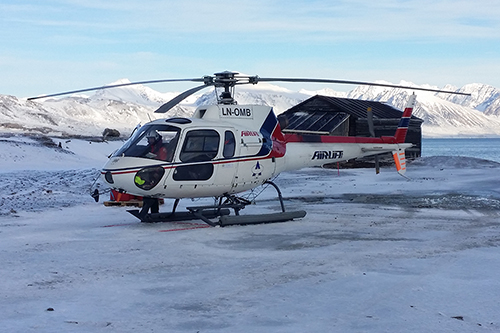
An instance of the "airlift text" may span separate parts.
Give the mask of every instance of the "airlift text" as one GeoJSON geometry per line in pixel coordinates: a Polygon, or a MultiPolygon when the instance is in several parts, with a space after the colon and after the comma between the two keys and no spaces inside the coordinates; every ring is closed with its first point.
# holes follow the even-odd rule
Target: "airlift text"
{"type": "Polygon", "coordinates": [[[343,151],[315,151],[313,156],[312,159],[312,160],[316,159],[320,160],[325,159],[338,159],[342,158],[343,154],[343,151]]]}
{"type": "Polygon", "coordinates": [[[250,108],[227,107],[221,107],[221,116],[223,117],[238,118],[253,118],[252,111],[250,108]]]}

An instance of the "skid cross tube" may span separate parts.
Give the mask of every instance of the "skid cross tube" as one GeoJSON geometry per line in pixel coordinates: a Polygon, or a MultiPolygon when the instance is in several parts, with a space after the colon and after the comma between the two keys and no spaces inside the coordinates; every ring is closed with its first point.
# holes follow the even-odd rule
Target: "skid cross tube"
{"type": "Polygon", "coordinates": [[[217,205],[208,206],[204,206],[186,207],[192,214],[203,221],[211,226],[217,226],[221,223],[212,222],[207,216],[203,215],[208,211],[220,216],[225,215],[219,212],[229,209],[233,209],[236,216],[239,216],[239,211],[245,208],[245,206],[251,204],[251,202],[243,198],[238,197],[233,195],[225,194],[224,196],[219,198],[219,201],[217,205]],[[225,198],[226,199],[223,203],[222,200],[225,198]]]}
{"type": "Polygon", "coordinates": [[[276,189],[280,203],[282,211],[283,212],[285,212],[285,208],[283,200],[282,194],[279,188],[276,184],[271,181],[268,180],[263,183],[268,184],[272,186],[276,189]]]}

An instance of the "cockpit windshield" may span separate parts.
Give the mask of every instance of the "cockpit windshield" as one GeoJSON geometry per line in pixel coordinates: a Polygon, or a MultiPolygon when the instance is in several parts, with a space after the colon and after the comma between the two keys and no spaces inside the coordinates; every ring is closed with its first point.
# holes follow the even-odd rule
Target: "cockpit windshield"
{"type": "Polygon", "coordinates": [[[113,156],[119,156],[140,157],[153,159],[170,162],[172,161],[179,136],[180,129],[174,126],[158,124],[151,124],[140,127],[122,147],[113,154],[113,156]]]}

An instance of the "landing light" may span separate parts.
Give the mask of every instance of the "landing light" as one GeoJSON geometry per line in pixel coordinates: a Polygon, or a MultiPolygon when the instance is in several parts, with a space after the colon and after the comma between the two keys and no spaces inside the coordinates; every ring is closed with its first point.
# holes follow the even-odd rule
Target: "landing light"
{"type": "Polygon", "coordinates": [[[144,168],[138,171],[134,178],[134,182],[136,186],[144,190],[149,190],[155,187],[160,181],[164,175],[165,171],[162,167],[156,166],[158,167],[150,167],[144,168]]]}
{"type": "Polygon", "coordinates": [[[109,171],[106,172],[104,177],[106,181],[110,184],[113,184],[114,182],[112,175],[113,174],[109,171]]]}

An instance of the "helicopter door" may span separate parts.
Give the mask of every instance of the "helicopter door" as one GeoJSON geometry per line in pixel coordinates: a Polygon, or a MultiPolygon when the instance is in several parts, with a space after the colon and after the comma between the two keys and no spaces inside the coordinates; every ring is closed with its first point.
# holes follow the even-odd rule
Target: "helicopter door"
{"type": "Polygon", "coordinates": [[[179,156],[181,164],[175,168],[172,174],[173,185],[180,194],[186,196],[192,195],[195,196],[213,196],[209,194],[214,192],[215,187],[224,186],[224,184],[220,184],[216,181],[217,169],[214,164],[214,160],[218,155],[220,143],[220,134],[215,130],[207,129],[201,130],[190,130],[185,136],[179,156]]]}
{"type": "Polygon", "coordinates": [[[224,139],[223,143],[222,154],[224,162],[219,165],[220,171],[218,175],[218,183],[223,183],[228,184],[231,188],[235,186],[235,181],[238,168],[238,163],[234,159],[236,152],[236,141],[234,132],[227,129],[224,133],[224,139]]]}

